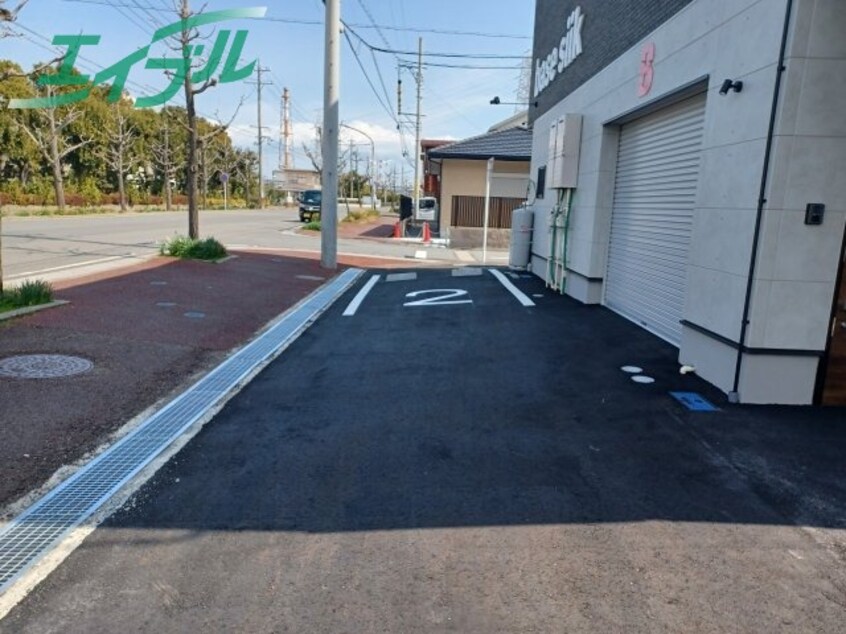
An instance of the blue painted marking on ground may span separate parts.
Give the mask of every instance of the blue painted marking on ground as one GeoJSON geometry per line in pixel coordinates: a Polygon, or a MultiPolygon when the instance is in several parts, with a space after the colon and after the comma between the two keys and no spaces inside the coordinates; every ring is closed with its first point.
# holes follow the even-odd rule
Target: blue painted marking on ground
{"type": "Polygon", "coordinates": [[[671,392],[670,394],[683,405],[692,411],[707,412],[713,412],[720,410],[700,395],[693,392],[671,392]]]}

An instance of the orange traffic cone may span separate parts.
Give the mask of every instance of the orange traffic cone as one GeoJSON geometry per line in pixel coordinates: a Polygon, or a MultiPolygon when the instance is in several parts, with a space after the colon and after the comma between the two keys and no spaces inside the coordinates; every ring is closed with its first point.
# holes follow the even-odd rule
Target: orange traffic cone
{"type": "Polygon", "coordinates": [[[432,240],[431,231],[428,222],[424,222],[423,229],[423,243],[429,244],[432,240]]]}
{"type": "Polygon", "coordinates": [[[401,224],[399,221],[395,223],[393,230],[393,238],[401,238],[401,224]]]}

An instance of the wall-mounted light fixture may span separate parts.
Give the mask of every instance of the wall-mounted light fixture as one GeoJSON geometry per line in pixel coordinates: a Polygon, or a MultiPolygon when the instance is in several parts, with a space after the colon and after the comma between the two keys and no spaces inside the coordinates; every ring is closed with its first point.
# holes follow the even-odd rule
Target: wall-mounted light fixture
{"type": "Polygon", "coordinates": [[[722,95],[727,95],[731,90],[739,94],[743,89],[744,84],[743,81],[737,80],[725,79],[720,89],[719,93],[722,95]]]}

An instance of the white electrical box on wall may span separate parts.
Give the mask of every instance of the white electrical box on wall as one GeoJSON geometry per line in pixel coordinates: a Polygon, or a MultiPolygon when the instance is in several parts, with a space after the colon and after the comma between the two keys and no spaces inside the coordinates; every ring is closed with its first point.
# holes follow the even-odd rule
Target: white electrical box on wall
{"type": "MultiPolygon", "coordinates": [[[[558,135],[557,133],[558,125],[557,120],[550,128],[547,161],[547,174],[555,174],[559,155],[557,143],[558,143],[558,135]]],[[[547,179],[549,183],[549,175],[547,179]]]]}
{"type": "Polygon", "coordinates": [[[577,114],[567,114],[562,117],[551,127],[550,136],[550,151],[547,170],[549,187],[553,189],[569,189],[576,188],[578,183],[580,149],[583,117],[577,114]]]}

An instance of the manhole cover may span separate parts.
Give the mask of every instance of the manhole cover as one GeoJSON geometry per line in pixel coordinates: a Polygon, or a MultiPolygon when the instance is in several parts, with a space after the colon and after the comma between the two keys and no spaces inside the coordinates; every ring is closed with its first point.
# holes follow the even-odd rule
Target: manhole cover
{"type": "Polygon", "coordinates": [[[165,281],[153,281],[149,283],[152,286],[166,286],[168,283],[165,281]]]}
{"type": "Polygon", "coordinates": [[[189,311],[184,313],[184,317],[191,319],[203,319],[207,316],[205,313],[197,311],[189,311]]]}
{"type": "Polygon", "coordinates": [[[89,371],[93,366],[92,362],[84,358],[60,355],[27,355],[6,358],[0,361],[0,376],[9,378],[28,379],[44,379],[65,377],[79,374],[89,371]]]}

